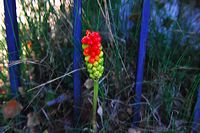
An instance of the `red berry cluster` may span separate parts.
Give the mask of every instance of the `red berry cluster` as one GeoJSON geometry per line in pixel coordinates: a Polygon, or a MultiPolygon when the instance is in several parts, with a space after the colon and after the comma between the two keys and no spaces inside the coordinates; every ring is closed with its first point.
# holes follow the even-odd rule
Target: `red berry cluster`
{"type": "Polygon", "coordinates": [[[88,61],[89,63],[93,64],[94,62],[99,60],[99,56],[101,51],[101,38],[99,33],[97,32],[92,32],[88,30],[86,32],[86,36],[83,37],[81,41],[82,43],[82,45],[86,45],[87,43],[88,47],[84,49],[84,53],[83,51],[84,56],[88,56],[90,57],[88,61]]]}
{"type": "Polygon", "coordinates": [[[98,80],[102,75],[104,71],[104,65],[103,67],[104,62],[103,53],[101,43],[101,38],[99,33],[97,32],[90,32],[88,29],[86,32],[86,36],[83,37],[82,42],[83,53],[85,57],[85,63],[87,67],[87,70],[89,73],[90,78],[95,79],[93,80],[98,80]]]}

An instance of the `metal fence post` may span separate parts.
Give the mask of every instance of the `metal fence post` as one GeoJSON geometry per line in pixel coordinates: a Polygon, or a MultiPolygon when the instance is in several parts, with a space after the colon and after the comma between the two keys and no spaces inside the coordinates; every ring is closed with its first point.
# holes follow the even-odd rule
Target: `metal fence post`
{"type": "MultiPolygon", "coordinates": [[[[17,20],[16,9],[16,1],[14,0],[4,0],[4,5],[5,17],[6,35],[6,39],[8,50],[9,65],[10,63],[11,65],[14,61],[19,60],[20,44],[19,46],[18,28],[17,20]]],[[[20,70],[19,65],[14,65],[9,67],[9,74],[10,80],[11,92],[14,96],[16,94],[20,85],[20,70]]]]}
{"type": "Polygon", "coordinates": [[[141,120],[140,111],[141,106],[140,104],[141,100],[142,90],[143,74],[145,61],[146,47],[147,40],[148,34],[148,25],[150,14],[150,0],[145,0],[143,1],[142,18],[141,24],[140,39],[140,43],[138,57],[137,67],[136,84],[135,89],[136,93],[135,104],[136,104],[133,108],[135,113],[134,116],[132,125],[133,127],[138,126],[139,121],[141,120]]]}
{"type": "MultiPolygon", "coordinates": [[[[79,69],[81,61],[81,35],[82,27],[81,20],[82,0],[74,0],[74,6],[73,10],[74,18],[73,27],[73,31],[74,49],[73,66],[73,68],[74,70],[79,69]]],[[[80,72],[78,71],[76,71],[73,76],[74,88],[74,116],[75,124],[78,124],[78,122],[80,118],[80,114],[81,98],[81,89],[80,72]]]]}
{"type": "Polygon", "coordinates": [[[200,129],[199,130],[200,126],[200,87],[198,90],[197,102],[195,106],[194,113],[193,123],[192,128],[192,133],[197,133],[200,129]]]}

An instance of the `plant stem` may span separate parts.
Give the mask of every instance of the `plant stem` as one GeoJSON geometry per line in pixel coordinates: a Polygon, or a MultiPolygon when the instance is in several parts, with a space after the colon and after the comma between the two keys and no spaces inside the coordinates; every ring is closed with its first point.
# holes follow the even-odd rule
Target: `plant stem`
{"type": "Polygon", "coordinates": [[[96,121],[96,117],[97,105],[98,93],[99,85],[98,80],[94,80],[94,87],[93,102],[93,109],[92,120],[92,124],[94,132],[97,132],[96,121]]]}

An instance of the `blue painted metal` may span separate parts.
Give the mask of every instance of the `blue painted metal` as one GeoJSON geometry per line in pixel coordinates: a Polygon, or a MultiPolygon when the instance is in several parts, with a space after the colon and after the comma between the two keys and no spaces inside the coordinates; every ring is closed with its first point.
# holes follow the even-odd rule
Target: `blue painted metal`
{"type": "Polygon", "coordinates": [[[64,94],[62,94],[56,98],[52,100],[47,102],[47,104],[46,102],[47,106],[51,106],[56,104],[61,103],[67,100],[69,98],[64,94]]]}
{"type": "Polygon", "coordinates": [[[200,131],[200,87],[198,90],[197,102],[195,106],[194,113],[193,123],[192,128],[192,133],[198,133],[196,132],[200,131]]]}
{"type": "Polygon", "coordinates": [[[150,0],[144,0],[143,3],[142,18],[141,27],[140,38],[140,42],[138,58],[137,69],[136,84],[135,88],[136,94],[135,103],[134,110],[135,114],[134,116],[132,125],[133,127],[138,126],[140,119],[141,121],[140,110],[141,106],[140,104],[141,100],[142,90],[143,74],[145,61],[146,47],[147,40],[148,34],[148,25],[150,14],[150,0]]]}
{"type": "MultiPolygon", "coordinates": [[[[7,43],[8,51],[9,64],[13,62],[14,61],[19,60],[20,44],[19,46],[18,28],[17,20],[16,9],[16,1],[14,0],[4,0],[5,19],[6,33],[6,39],[7,43]]],[[[20,70],[19,65],[15,65],[10,67],[9,66],[9,70],[10,82],[11,90],[12,94],[16,95],[19,85],[20,87],[20,70]]]]}
{"type": "MultiPolygon", "coordinates": [[[[74,48],[73,66],[73,68],[74,70],[79,69],[81,61],[81,36],[82,26],[81,19],[82,11],[81,13],[82,4],[82,0],[74,0],[74,6],[73,11],[74,17],[73,30],[74,48]]],[[[77,71],[73,73],[74,89],[74,117],[75,123],[78,123],[80,116],[81,97],[81,88],[80,73],[81,72],[77,71]]]]}

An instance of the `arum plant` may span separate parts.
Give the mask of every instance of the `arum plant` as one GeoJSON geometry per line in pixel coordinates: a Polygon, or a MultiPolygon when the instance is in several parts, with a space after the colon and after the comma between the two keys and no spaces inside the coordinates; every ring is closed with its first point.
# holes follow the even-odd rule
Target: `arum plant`
{"type": "Polygon", "coordinates": [[[94,88],[93,101],[93,105],[92,122],[93,129],[96,133],[97,130],[96,123],[96,118],[97,102],[98,96],[99,82],[98,82],[104,71],[104,65],[103,67],[104,61],[102,48],[101,41],[101,37],[99,33],[97,32],[92,32],[88,30],[86,32],[86,37],[85,35],[82,39],[82,42],[83,54],[85,58],[85,64],[87,68],[88,73],[90,78],[93,79],[94,83],[94,88]]]}

